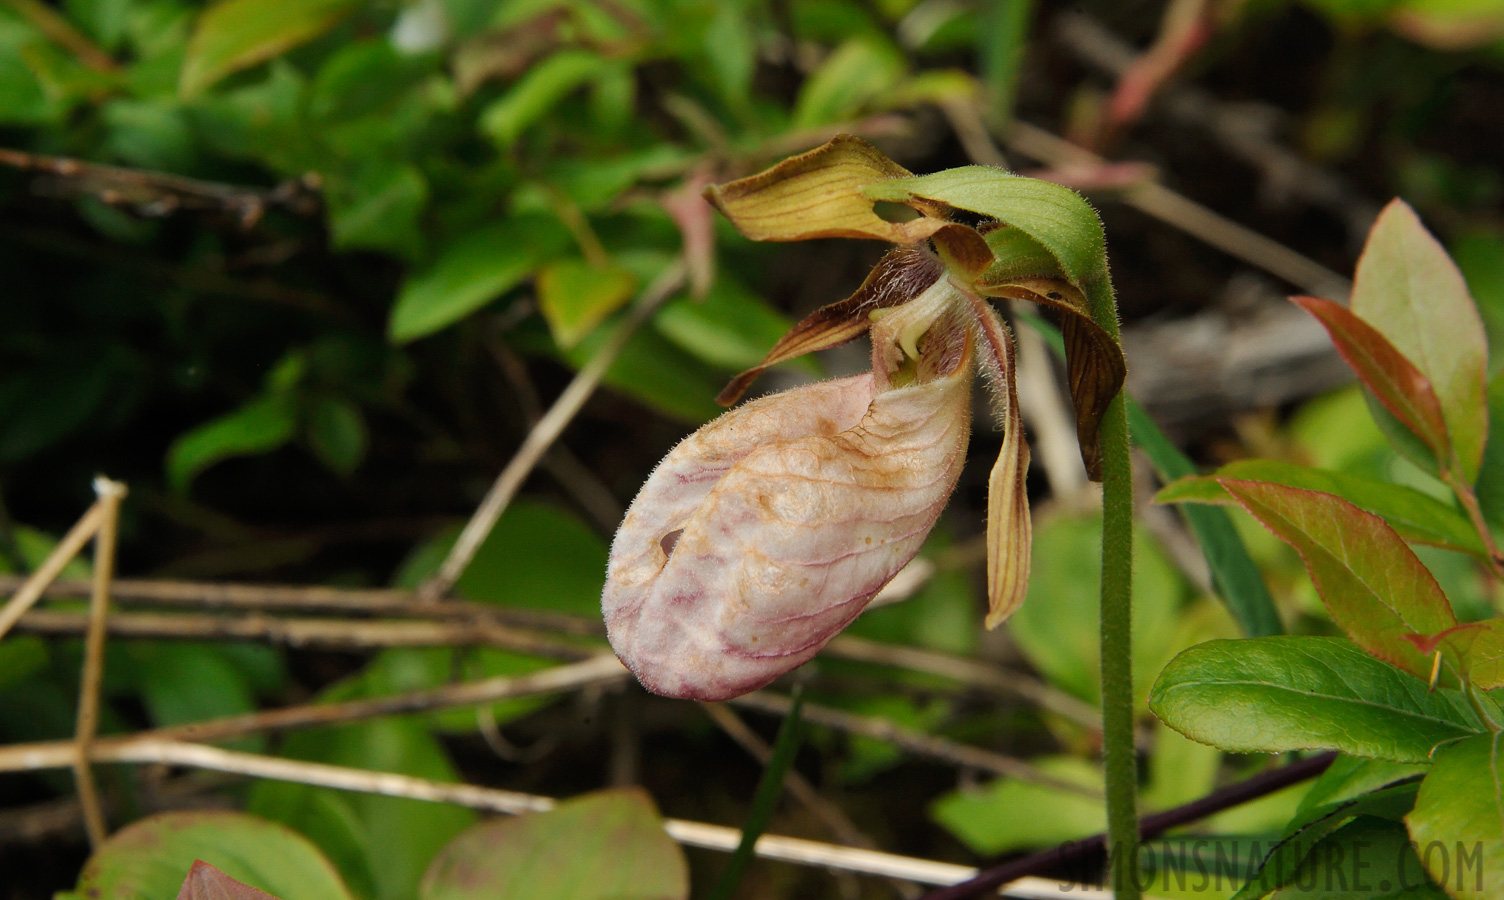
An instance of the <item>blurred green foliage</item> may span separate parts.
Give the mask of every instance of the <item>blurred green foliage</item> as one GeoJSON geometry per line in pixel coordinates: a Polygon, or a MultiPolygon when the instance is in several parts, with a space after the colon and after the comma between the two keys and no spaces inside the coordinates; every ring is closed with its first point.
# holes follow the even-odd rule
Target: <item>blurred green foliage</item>
{"type": "MultiPolygon", "coordinates": [[[[565,442],[619,504],[672,441],[719,410],[712,400],[729,375],[755,363],[796,316],[852,287],[871,258],[860,251],[751,245],[691,201],[704,183],[747,173],[843,130],[889,138],[932,169],[965,162],[941,106],[977,103],[996,127],[1021,110],[1066,122],[1101,93],[1051,49],[1046,30],[1064,4],[938,0],[371,0],[65,0],[48,6],[0,1],[0,147],[130,170],[0,171],[0,513],[0,570],[29,571],[87,501],[88,478],[100,469],[129,481],[123,572],[412,587],[436,569],[465,515],[548,398],[599,348],[637,295],[683,256],[697,289],[673,298],[633,337],[565,442]]],[[[1240,5],[1213,48],[1245,69],[1211,76],[1230,98],[1289,104],[1288,135],[1310,160],[1347,169],[1374,199],[1402,193],[1443,228],[1496,347],[1504,340],[1504,177],[1457,97],[1466,78],[1493,85],[1504,55],[1504,8],[1492,0],[1263,0],[1240,5]],[[1283,67],[1238,56],[1240,39],[1297,32],[1317,36],[1283,67]]],[[[105,730],[193,721],[301,698],[348,699],[543,668],[550,660],[496,650],[406,649],[296,666],[263,646],[120,643],[107,660],[105,730]]],[[[927,732],[1030,754],[1051,774],[1097,788],[1094,734],[1048,713],[999,707],[945,678],[822,658],[811,700],[927,732]]],[[[594,617],[610,526],[552,473],[510,508],[457,587],[466,599],[594,617]]],[[[360,897],[411,897],[432,856],[475,818],[459,809],[264,782],[249,790],[250,809],[312,837],[360,897]]],[[[1055,688],[1089,704],[1097,702],[1095,524],[1059,510],[1039,520],[1031,597],[1009,628],[1010,648],[1055,688]]],[[[1261,455],[1444,495],[1439,481],[1392,449],[1355,388],[1305,403],[1287,420],[1243,419],[1235,436],[1261,455]]],[[[979,855],[1032,847],[1097,831],[1102,807],[1093,799],[1011,779],[958,789],[949,773],[922,784],[935,822],[979,855]]],[[[980,591],[963,557],[981,519],[973,508],[945,524],[925,552],[940,568],[918,595],[860,618],[854,636],[958,656],[1001,655],[998,641],[978,635],[980,591]]],[[[443,780],[460,778],[454,748],[479,726],[475,709],[310,731],[276,743],[248,738],[231,746],[443,780]]],[[[1137,539],[1137,694],[1178,650],[1237,630],[1147,533],[1137,539]]],[[[11,636],[0,642],[0,739],[53,738],[71,732],[80,651],[74,642],[11,636]]],[[[1108,238],[1124,300],[1169,295],[1168,306],[1200,306],[1220,286],[1197,274],[1200,251],[1166,250],[1109,220],[1108,238]]],[[[1194,799],[1238,762],[1156,726],[1143,788],[1150,810],[1194,799]]],[[[1243,515],[1232,517],[1292,632],[1334,631],[1296,554],[1243,515]]],[[[890,744],[815,728],[812,739],[840,791],[898,790],[889,775],[906,757],[890,744]]],[[[1497,597],[1468,556],[1424,547],[1419,552],[1467,621],[1490,616],[1497,597]]],[[[1167,159],[1170,178],[1253,217],[1252,195],[1225,195],[1227,170],[1144,143],[1129,154],[1167,159]]],[[[1331,223],[1288,222],[1275,212],[1266,223],[1339,269],[1351,262],[1331,223]]],[[[1298,789],[1212,826],[1243,836],[1278,831],[1300,799],[1298,789]]],[[[1154,36],[1145,6],[1083,3],[1143,45],[1154,36]]],[[[481,712],[499,727],[558,710],[553,698],[520,698],[481,712]]],[[[1487,513],[1504,520],[1504,467],[1486,462],[1478,493],[1487,513]]],[[[678,722],[695,748],[710,754],[710,736],[678,722]]],[[[868,819],[896,832],[883,797],[868,819]]],[[[734,821],[722,798],[694,800],[734,821]]],[[[1496,353],[1491,398],[1504,397],[1496,353]]],[[[37,789],[71,791],[64,775],[37,789]]],[[[819,374],[808,361],[783,377],[819,374]]]]}

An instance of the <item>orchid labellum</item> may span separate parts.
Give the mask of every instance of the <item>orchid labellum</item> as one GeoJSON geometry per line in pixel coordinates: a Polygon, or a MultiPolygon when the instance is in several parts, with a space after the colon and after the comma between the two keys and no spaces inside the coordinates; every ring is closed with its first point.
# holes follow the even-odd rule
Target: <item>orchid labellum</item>
{"type": "Polygon", "coordinates": [[[1003,435],[1003,449],[990,477],[987,521],[989,628],[1003,621],[1024,600],[1032,535],[1024,483],[1028,462],[1014,383],[1011,334],[984,297],[1018,297],[1060,310],[1084,461],[1097,474],[1096,422],[1124,379],[1122,356],[1115,340],[1093,321],[1068,241],[1049,230],[1062,204],[1086,205],[1067,189],[975,166],[916,178],[858,138],[842,137],[757,175],[707,190],[707,198],[747,236],[760,241],[839,236],[882,239],[897,244],[852,297],[818,310],[780,339],[760,366],[736,378],[719,399],[733,404],[765,367],[870,333],[872,371],[765,396],[724,414],[681,442],[656,468],[634,501],[613,542],[602,603],[612,647],[647,689],[668,696],[717,701],[754,690],[814,657],[915,556],[949,498],[963,465],[970,429],[971,387],[977,370],[987,380],[1003,435]],[[922,214],[909,222],[888,222],[873,211],[878,200],[907,204],[922,214]],[[951,220],[958,209],[989,220],[975,228],[951,220]]]}

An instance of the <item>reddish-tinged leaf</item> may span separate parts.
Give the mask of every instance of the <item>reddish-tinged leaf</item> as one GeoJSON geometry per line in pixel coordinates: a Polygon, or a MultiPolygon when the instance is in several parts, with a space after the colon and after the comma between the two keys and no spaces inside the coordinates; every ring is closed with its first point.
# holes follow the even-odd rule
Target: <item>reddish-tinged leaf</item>
{"type": "Polygon", "coordinates": [[[820,147],[789,159],[765,171],[727,184],[707,187],[705,197],[749,239],[763,241],[789,241],[827,237],[869,238],[904,244],[920,242],[948,223],[943,219],[920,218],[905,223],[887,222],[874,212],[874,201],[863,194],[863,189],[878,182],[906,177],[911,174],[861,139],[848,135],[839,135],[820,147]]]}
{"type": "Polygon", "coordinates": [[[1379,401],[1430,448],[1441,467],[1451,465],[1452,450],[1441,404],[1428,377],[1408,359],[1381,333],[1350,310],[1331,301],[1314,297],[1296,296],[1289,299],[1318,319],[1329,333],[1339,353],[1379,401]]]}
{"type": "Polygon", "coordinates": [[[1010,276],[1007,281],[995,282],[985,278],[977,284],[978,290],[989,296],[1024,300],[1062,311],[1061,329],[1066,351],[1069,387],[1076,413],[1078,440],[1084,464],[1091,480],[1101,481],[1101,465],[1099,439],[1100,422],[1109,404],[1121,388],[1126,376],[1126,363],[1119,343],[1093,320],[1083,293],[1063,278],[1010,276]]]}
{"type": "Polygon", "coordinates": [[[1351,310],[1384,336],[1429,380],[1439,401],[1456,466],[1463,480],[1470,483],[1476,478],[1487,436],[1486,369],[1488,351],[1484,329],[1477,308],[1457,267],[1407,204],[1396,199],[1385,208],[1373,227],[1356,271],[1351,310]]]}
{"type": "Polygon", "coordinates": [[[668,835],[651,799],[638,788],[600,791],[560,803],[550,811],[485,821],[458,836],[433,860],[419,888],[419,900],[688,900],[688,872],[682,852],[668,835]]]}
{"type": "Polygon", "coordinates": [[[1470,683],[1484,690],[1492,690],[1504,686],[1504,619],[1495,619],[1459,625],[1432,635],[1414,634],[1405,636],[1420,652],[1429,656],[1440,647],[1445,657],[1462,671],[1470,683]]]}
{"type": "Polygon", "coordinates": [[[179,892],[177,900],[278,900],[274,896],[230,877],[215,867],[200,860],[195,860],[179,892]]]}
{"type": "Polygon", "coordinates": [[[865,333],[871,324],[870,314],[874,311],[908,302],[935,283],[942,274],[941,266],[929,255],[915,249],[901,248],[890,252],[881,259],[856,292],[847,299],[820,308],[798,323],[777,342],[760,364],[737,375],[717,397],[717,402],[727,406],[737,402],[758,376],[768,368],[805,354],[842,345],[865,333]]]}
{"type": "Polygon", "coordinates": [[[1334,622],[1357,644],[1367,652],[1423,679],[1429,679],[1432,663],[1406,636],[1441,632],[1457,624],[1449,603],[1429,571],[1385,520],[1333,495],[1261,482],[1219,479],[1221,486],[1262,523],[1299,552],[1316,587],[1334,622]]]}
{"type": "Polygon", "coordinates": [[[989,477],[987,533],[987,570],[989,610],[984,623],[988,629],[993,629],[1010,617],[1026,598],[1032,551],[1032,526],[1025,483],[1031,453],[1025,441],[1013,370],[1014,362],[1012,336],[996,312],[979,298],[970,297],[980,327],[979,362],[992,383],[994,411],[1004,430],[1003,446],[989,477]]]}

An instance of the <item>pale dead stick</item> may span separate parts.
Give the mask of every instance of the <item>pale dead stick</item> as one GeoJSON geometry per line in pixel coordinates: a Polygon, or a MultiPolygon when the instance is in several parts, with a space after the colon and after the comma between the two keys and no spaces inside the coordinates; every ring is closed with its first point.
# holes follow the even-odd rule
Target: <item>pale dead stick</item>
{"type": "Polygon", "coordinates": [[[95,561],[88,627],[85,637],[85,650],[81,673],[75,739],[74,773],[86,829],[91,845],[97,847],[107,837],[107,826],[90,762],[91,748],[97,733],[100,692],[106,644],[110,581],[113,576],[119,507],[126,493],[125,485],[100,476],[94,482],[100,516],[95,542],[95,561]]]}
{"type": "Polygon", "coordinates": [[[682,287],[686,278],[686,268],[682,258],[674,261],[642,294],[630,312],[600,349],[582,368],[550,408],[530,431],[513,457],[504,468],[462,531],[435,576],[423,585],[419,593],[420,602],[433,602],[443,597],[461,576],[482,543],[541,458],[583,406],[633,334],[650,319],[662,303],[682,287]]]}
{"type": "Polygon", "coordinates": [[[104,515],[104,501],[101,497],[84,514],[47,557],[39,568],[28,578],[0,611],[0,640],[4,637],[15,624],[38,600],[66,566],[92,537],[98,529],[104,515]]]}
{"type": "MultiPolygon", "coordinates": [[[[1152,179],[1128,188],[1121,194],[1124,201],[1135,208],[1241,260],[1266,271],[1314,295],[1344,302],[1351,290],[1351,281],[1315,261],[1174,191],[1152,179]]],[[[1055,167],[1083,166],[1096,167],[1106,164],[1102,158],[1043,129],[1016,120],[1009,125],[1005,138],[1011,149],[1055,167]]]]}
{"type": "MultiPolygon", "coordinates": [[[[473,785],[447,783],[401,775],[252,754],[178,741],[133,740],[95,748],[95,762],[176,765],[348,791],[444,803],[506,814],[519,814],[549,810],[557,803],[553,798],[473,785]]],[[[756,844],[757,855],[767,859],[940,885],[955,884],[977,875],[976,868],[778,835],[764,835],[756,844]]],[[[740,829],[681,819],[664,819],[665,831],[675,840],[686,845],[721,851],[733,851],[742,839],[740,829]]],[[[1014,897],[1042,900],[1058,900],[1064,891],[1089,900],[1111,900],[1112,893],[1028,876],[999,889],[1014,897]]],[[[7,754],[19,753],[27,771],[71,766],[70,748],[47,745],[22,745],[7,748],[7,754]]]]}

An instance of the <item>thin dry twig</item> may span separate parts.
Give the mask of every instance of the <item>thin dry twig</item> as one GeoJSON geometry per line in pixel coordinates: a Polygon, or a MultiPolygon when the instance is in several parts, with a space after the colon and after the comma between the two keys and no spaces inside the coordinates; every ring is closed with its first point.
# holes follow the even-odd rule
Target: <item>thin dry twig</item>
{"type": "MultiPolygon", "coordinates": [[[[784,777],[784,786],[790,795],[825,825],[835,839],[847,845],[875,850],[876,844],[836,804],[828,800],[800,773],[790,767],[784,777]]],[[[766,766],[772,760],[773,748],[750,728],[730,707],[723,703],[700,703],[701,707],[725,734],[762,765],[766,766]]],[[[915,883],[898,880],[890,880],[894,890],[906,900],[911,900],[920,894],[915,883]]]]}
{"type": "MultiPolygon", "coordinates": [[[[1270,273],[1313,295],[1343,301],[1352,290],[1349,280],[1317,262],[1170,189],[1157,181],[1146,180],[1124,190],[1121,196],[1127,204],[1247,263],[1270,273]]],[[[1108,164],[1106,160],[1043,129],[1015,120],[1007,131],[1006,142],[1011,149],[1059,169],[1095,169],[1108,164]]]]}
{"type": "MultiPolygon", "coordinates": [[[[554,798],[474,785],[439,782],[410,776],[265,756],[177,741],[137,740],[96,748],[96,761],[103,762],[184,766],[327,788],[444,803],[506,814],[546,811],[556,805],[554,798]]],[[[763,835],[755,849],[761,858],[896,878],[934,885],[956,884],[978,874],[975,868],[778,835],[763,835]]],[[[740,829],[687,820],[665,819],[664,828],[679,843],[719,851],[733,851],[741,839],[740,829]]],[[[1011,896],[1056,900],[1064,889],[1091,900],[1110,900],[1110,893],[1029,876],[1005,886],[1011,896]]],[[[42,745],[22,745],[5,749],[21,752],[28,771],[69,767],[68,751],[56,752],[42,745]]]]}
{"type": "MultiPolygon", "coordinates": [[[[816,704],[804,703],[801,715],[807,722],[874,739],[913,753],[963,767],[972,768],[1054,788],[1058,790],[1098,799],[1102,796],[1100,792],[1053,777],[1025,761],[904,727],[886,719],[855,714],[816,704]]],[[[733,705],[781,716],[787,715],[791,705],[790,698],[765,691],[758,691],[727,701],[733,705]]]]}
{"type": "Polygon", "coordinates": [[[682,259],[674,262],[643,293],[628,315],[601,348],[583,367],[527,436],[512,459],[503,470],[461,533],[438,571],[420,590],[420,600],[430,603],[443,597],[457,581],[482,543],[533,469],[585,403],[635,331],[649,320],[661,304],[685,284],[686,272],[682,259]]]}
{"type": "Polygon", "coordinates": [[[1068,506],[1078,502],[1089,484],[1081,458],[1073,415],[1066,407],[1047,348],[1039,334],[1029,327],[1014,328],[1017,356],[1016,377],[1021,411],[1034,433],[1039,459],[1043,466],[1054,497],[1068,506]]]}
{"type": "Polygon", "coordinates": [[[75,782],[91,846],[98,847],[107,836],[107,826],[90,762],[92,745],[97,733],[99,704],[106,643],[106,626],[109,614],[109,591],[114,569],[119,507],[126,493],[126,485],[100,476],[93,481],[102,515],[95,538],[95,555],[92,590],[81,675],[75,734],[75,782]]]}
{"type": "MultiPolygon", "coordinates": [[[[153,729],[126,736],[109,736],[96,739],[93,748],[96,759],[100,748],[109,748],[140,740],[214,742],[257,733],[319,727],[386,716],[426,712],[489,703],[512,698],[561,692],[626,680],[628,673],[614,657],[605,654],[579,663],[569,664],[519,676],[491,678],[380,697],[333,703],[312,703],[153,729]]],[[[0,772],[28,768],[26,761],[33,753],[49,754],[66,749],[71,742],[59,741],[0,747],[0,772]]]]}
{"type": "Polygon", "coordinates": [[[9,148],[0,148],[0,165],[53,176],[57,179],[52,191],[69,195],[85,194],[111,205],[130,207],[141,215],[162,216],[181,211],[228,213],[243,228],[250,229],[272,208],[282,208],[300,216],[316,216],[322,209],[318,178],[312,175],[286,182],[272,189],[266,189],[204,181],[162,172],[100,164],[72,158],[32,154],[9,148]]]}
{"type": "MultiPolygon", "coordinates": [[[[1277,199],[1295,197],[1334,215],[1344,221],[1352,238],[1360,242],[1378,214],[1379,206],[1360,194],[1344,176],[1312,163],[1274,138],[1279,119],[1272,108],[1224,101],[1194,84],[1166,84],[1159,104],[1176,122],[1203,128],[1212,134],[1232,156],[1255,168],[1261,176],[1261,191],[1277,199]]],[[[1110,75],[1121,77],[1136,61],[1134,48],[1089,15],[1068,10],[1055,17],[1054,37],[1073,55],[1110,75]]]]}
{"type": "Polygon", "coordinates": [[[4,637],[17,622],[38,600],[66,566],[95,534],[103,518],[103,503],[96,501],[61,540],[39,568],[22,582],[16,592],[0,611],[0,640],[4,637]]]}
{"type": "Polygon", "coordinates": [[[838,658],[889,666],[941,676],[972,687],[1023,699],[1089,729],[1100,730],[1100,713],[1095,707],[1029,675],[1001,668],[978,660],[948,655],[918,648],[869,640],[843,634],[833,640],[822,653],[838,658]]]}
{"type": "MultiPolygon", "coordinates": [[[[549,658],[576,659],[596,655],[596,648],[549,634],[483,621],[357,621],[323,618],[280,618],[254,614],[242,617],[177,614],[132,613],[114,615],[107,624],[110,637],[134,639],[255,641],[290,647],[351,651],[363,651],[399,647],[496,647],[549,658]]],[[[87,617],[80,613],[32,610],[18,621],[16,631],[38,635],[79,636],[86,632],[87,617]]]]}

